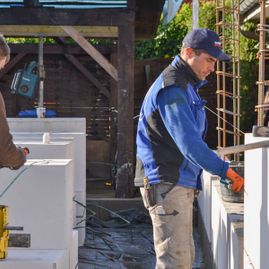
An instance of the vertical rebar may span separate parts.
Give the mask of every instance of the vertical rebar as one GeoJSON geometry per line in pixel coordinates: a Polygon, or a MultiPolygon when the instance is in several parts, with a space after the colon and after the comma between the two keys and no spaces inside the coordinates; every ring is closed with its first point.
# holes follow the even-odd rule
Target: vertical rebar
{"type": "MultiPolygon", "coordinates": [[[[216,30],[220,37],[223,49],[225,51],[230,48],[231,54],[231,65],[227,66],[226,62],[217,63],[217,95],[218,129],[218,147],[226,147],[228,144],[228,138],[231,137],[234,145],[240,144],[240,134],[238,131],[240,127],[240,26],[239,22],[240,0],[230,0],[230,2],[223,0],[216,0],[216,30]],[[231,129],[226,123],[232,121],[233,128],[231,129]],[[229,87],[228,81],[232,82],[232,87],[229,87]]],[[[239,155],[234,155],[235,160],[239,159],[239,155]]]]}
{"type": "MultiPolygon", "coordinates": [[[[227,122],[226,115],[226,66],[225,62],[222,61],[222,89],[223,93],[222,98],[222,111],[223,109],[222,118],[223,118],[222,125],[223,132],[222,147],[226,147],[226,120],[227,122]]],[[[225,1],[223,0],[222,3],[222,44],[224,51],[226,47],[226,40],[225,36],[226,32],[225,30],[226,18],[225,5],[225,1]]]]}
{"type": "MultiPolygon", "coordinates": [[[[218,147],[221,147],[221,132],[220,128],[221,120],[220,110],[221,102],[220,98],[221,96],[219,92],[220,90],[220,75],[217,71],[217,129],[218,143],[218,147]]],[[[220,7],[219,1],[217,0],[216,1],[216,31],[218,35],[220,35],[220,31],[218,22],[220,21],[220,13],[218,8],[220,7]]],[[[220,63],[218,60],[217,65],[217,70],[220,70],[220,63]]]]}

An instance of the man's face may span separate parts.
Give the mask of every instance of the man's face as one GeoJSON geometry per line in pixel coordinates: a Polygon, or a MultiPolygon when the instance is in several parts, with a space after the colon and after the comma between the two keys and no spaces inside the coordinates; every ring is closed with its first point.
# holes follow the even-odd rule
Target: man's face
{"type": "Polygon", "coordinates": [[[190,66],[199,79],[202,80],[206,79],[207,76],[215,70],[215,65],[217,61],[217,59],[208,54],[203,52],[199,55],[195,54],[195,53],[191,48],[187,48],[187,58],[186,60],[187,62],[190,66]]]}
{"type": "Polygon", "coordinates": [[[7,62],[7,57],[2,57],[4,58],[0,58],[0,70],[3,69],[7,62]]]}

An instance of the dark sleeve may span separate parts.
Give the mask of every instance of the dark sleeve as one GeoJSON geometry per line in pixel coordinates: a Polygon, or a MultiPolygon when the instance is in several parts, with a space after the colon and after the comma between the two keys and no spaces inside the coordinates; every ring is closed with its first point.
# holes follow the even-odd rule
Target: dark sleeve
{"type": "Polygon", "coordinates": [[[0,166],[3,167],[8,167],[13,169],[17,169],[23,165],[25,163],[26,159],[21,148],[17,148],[13,142],[12,135],[10,134],[8,124],[6,118],[5,108],[3,98],[1,94],[0,95],[0,166]]]}

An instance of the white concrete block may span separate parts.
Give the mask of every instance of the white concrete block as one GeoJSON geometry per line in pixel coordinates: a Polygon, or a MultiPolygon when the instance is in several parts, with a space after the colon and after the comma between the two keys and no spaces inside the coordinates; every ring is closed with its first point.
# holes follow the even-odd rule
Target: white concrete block
{"type": "Polygon", "coordinates": [[[9,250],[8,257],[4,260],[0,260],[0,269],[65,269],[69,268],[68,254],[66,250],[38,250],[20,249],[10,248],[9,250]]]}
{"type": "MultiPolygon", "coordinates": [[[[38,141],[36,141],[37,136],[31,141],[25,142],[14,140],[16,141],[14,141],[17,146],[24,147],[28,147],[30,151],[30,155],[28,157],[32,159],[74,159],[74,148],[73,141],[51,141],[47,144],[43,144],[40,140],[40,136],[38,136],[38,141]]],[[[74,202],[73,208],[74,206],[73,213],[74,213],[73,218],[73,224],[75,227],[76,223],[76,206],[77,206],[74,202]]],[[[74,171],[73,172],[73,178],[75,178],[74,171]]],[[[29,139],[28,135],[26,139],[29,139]]],[[[75,196],[75,193],[72,195],[75,196]]],[[[74,188],[75,190],[75,185],[74,188]]]]}
{"type": "Polygon", "coordinates": [[[14,142],[17,146],[24,147],[28,147],[30,151],[30,153],[29,158],[34,159],[74,159],[74,146],[72,141],[52,141],[48,144],[44,144],[40,141],[30,141],[26,142],[18,141],[14,140],[14,142]]]}
{"type": "Polygon", "coordinates": [[[8,121],[11,132],[81,132],[86,133],[86,119],[84,118],[8,118],[8,121]]]}
{"type": "Polygon", "coordinates": [[[221,269],[227,269],[229,264],[230,259],[229,254],[231,247],[232,242],[230,242],[231,227],[231,223],[238,221],[243,221],[244,207],[242,203],[234,203],[224,202],[221,197],[220,189],[220,185],[219,181],[213,181],[212,186],[212,210],[211,208],[212,216],[212,221],[211,225],[212,229],[212,250],[214,261],[216,268],[221,269]]]}
{"type": "MultiPolygon", "coordinates": [[[[245,251],[244,260],[244,264],[251,264],[253,269],[264,269],[268,268],[269,260],[268,250],[269,234],[269,202],[268,198],[269,192],[269,185],[268,181],[269,175],[269,152],[268,148],[260,148],[245,152],[245,215],[244,238],[244,245],[245,251]]],[[[252,134],[245,134],[245,143],[252,143],[269,139],[268,137],[253,137],[252,134]]]]}
{"type": "Polygon", "coordinates": [[[244,269],[243,264],[243,254],[244,250],[243,243],[243,229],[244,224],[240,221],[241,222],[232,222],[231,225],[230,244],[231,244],[229,256],[229,269],[244,269]]]}
{"type": "Polygon", "coordinates": [[[218,181],[219,177],[215,175],[211,175],[211,174],[205,171],[203,171],[202,180],[202,186],[203,190],[199,193],[198,198],[199,209],[200,211],[203,222],[207,235],[208,242],[212,241],[211,236],[212,238],[211,218],[211,213],[212,193],[212,181],[218,181]]]}
{"type": "Polygon", "coordinates": [[[77,268],[78,260],[78,232],[77,230],[73,230],[72,233],[72,239],[70,247],[70,269],[74,269],[77,268]]]}
{"type": "Polygon", "coordinates": [[[15,177],[19,175],[18,179],[14,183],[0,199],[0,204],[8,205],[9,211],[9,223],[13,226],[24,226],[24,233],[31,234],[31,249],[67,249],[70,243],[73,225],[73,195],[74,191],[73,187],[72,166],[72,161],[67,159],[61,160],[28,160],[25,166],[16,171],[13,171],[6,168],[0,170],[1,185],[0,190],[0,194],[10,184],[15,177]]]}

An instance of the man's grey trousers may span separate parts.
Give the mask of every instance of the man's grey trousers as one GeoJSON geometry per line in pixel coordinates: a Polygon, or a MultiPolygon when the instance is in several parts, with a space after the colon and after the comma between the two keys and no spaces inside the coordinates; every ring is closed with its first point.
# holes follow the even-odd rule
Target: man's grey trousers
{"type": "Polygon", "coordinates": [[[160,183],[151,186],[149,189],[145,188],[140,188],[141,193],[145,207],[149,210],[150,216],[152,221],[154,244],[156,255],[156,265],[155,269],[191,269],[195,254],[192,232],[192,218],[193,210],[194,190],[192,189],[186,188],[168,183],[160,183]]]}

